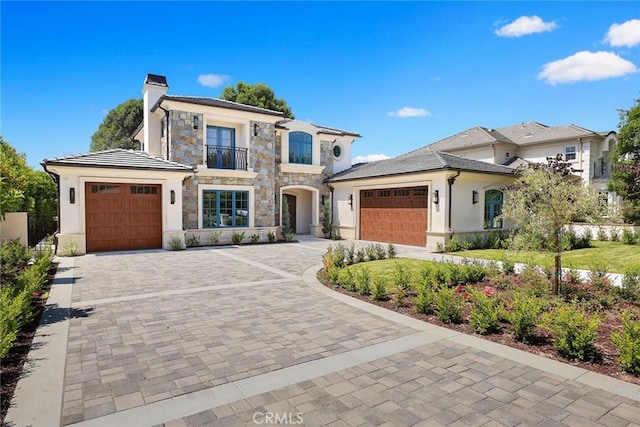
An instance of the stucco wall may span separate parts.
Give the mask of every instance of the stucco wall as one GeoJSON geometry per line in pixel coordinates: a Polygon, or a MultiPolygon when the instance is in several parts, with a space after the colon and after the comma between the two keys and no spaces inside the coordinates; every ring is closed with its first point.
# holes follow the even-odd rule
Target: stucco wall
{"type": "Polygon", "coordinates": [[[5,214],[5,220],[0,222],[0,241],[14,240],[16,239],[20,241],[23,245],[28,246],[28,216],[27,212],[9,212],[5,214]]]}

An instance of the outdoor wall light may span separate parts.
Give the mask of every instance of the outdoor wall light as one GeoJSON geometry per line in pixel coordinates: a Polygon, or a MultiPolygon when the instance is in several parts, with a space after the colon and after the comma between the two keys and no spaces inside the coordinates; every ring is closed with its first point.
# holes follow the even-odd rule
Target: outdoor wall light
{"type": "Polygon", "coordinates": [[[170,202],[172,205],[175,204],[176,199],[176,195],[174,190],[171,190],[170,193],[170,202]]]}
{"type": "Polygon", "coordinates": [[[256,123],[255,122],[253,127],[254,129],[254,136],[258,136],[259,134],[259,125],[256,123]]]}
{"type": "Polygon", "coordinates": [[[195,115],[193,118],[193,127],[194,129],[198,129],[200,124],[199,120],[199,116],[195,115]]]}
{"type": "Polygon", "coordinates": [[[69,200],[70,204],[75,204],[75,188],[71,187],[69,190],[69,200]]]}
{"type": "Polygon", "coordinates": [[[439,203],[439,190],[435,190],[432,195],[432,199],[434,204],[438,205],[439,203]]]}
{"type": "Polygon", "coordinates": [[[351,208],[352,211],[353,209],[353,194],[351,194],[350,193],[348,202],[351,208]]]}
{"type": "Polygon", "coordinates": [[[477,204],[479,201],[479,194],[476,190],[472,191],[472,204],[477,204]]]}

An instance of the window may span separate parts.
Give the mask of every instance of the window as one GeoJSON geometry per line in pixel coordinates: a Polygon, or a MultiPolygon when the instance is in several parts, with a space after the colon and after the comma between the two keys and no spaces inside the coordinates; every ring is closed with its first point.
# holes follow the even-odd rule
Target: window
{"type": "Polygon", "coordinates": [[[92,184],[91,187],[91,193],[120,193],[121,187],[118,185],[100,185],[92,184]]]}
{"type": "Polygon", "coordinates": [[[363,198],[370,198],[374,197],[374,192],[372,191],[362,191],[362,193],[361,193],[363,198]]]}
{"type": "Polygon", "coordinates": [[[232,169],[236,169],[235,136],[235,129],[215,126],[207,126],[207,164],[209,168],[232,169]]]}
{"type": "Polygon", "coordinates": [[[337,159],[339,159],[340,158],[342,154],[342,150],[341,146],[336,144],[336,145],[333,146],[333,156],[337,159]]]}
{"type": "Polygon", "coordinates": [[[418,187],[420,188],[415,188],[413,191],[413,195],[416,196],[427,196],[428,194],[428,187],[418,187]]]}
{"type": "Polygon", "coordinates": [[[310,134],[303,132],[291,132],[289,135],[289,163],[312,164],[312,137],[310,134]]]}
{"type": "Polygon", "coordinates": [[[575,145],[573,146],[566,146],[565,149],[565,160],[568,161],[576,160],[576,147],[575,145]]]}
{"type": "Polygon", "coordinates": [[[501,215],[501,213],[503,202],[503,193],[498,190],[489,190],[485,192],[484,226],[485,229],[498,229],[502,228],[502,219],[497,220],[496,218],[501,215]]]}
{"type": "Polygon", "coordinates": [[[379,190],[378,193],[378,197],[390,197],[391,195],[391,191],[389,190],[379,190]]]}
{"type": "Polygon", "coordinates": [[[394,191],[394,197],[408,197],[410,194],[410,190],[408,189],[397,189],[395,190],[394,191]]]}
{"type": "Polygon", "coordinates": [[[202,204],[203,228],[238,227],[249,227],[249,191],[243,191],[205,190],[203,193],[202,204]]]}

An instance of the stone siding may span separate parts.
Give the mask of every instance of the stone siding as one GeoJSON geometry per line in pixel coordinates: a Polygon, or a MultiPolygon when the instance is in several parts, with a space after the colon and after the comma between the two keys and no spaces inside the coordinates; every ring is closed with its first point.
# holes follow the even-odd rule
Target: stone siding
{"type": "MultiPolygon", "coordinates": [[[[193,117],[197,115],[193,113],[181,111],[170,111],[170,147],[169,160],[191,166],[195,166],[199,164],[203,164],[203,148],[204,144],[203,139],[204,133],[202,127],[198,129],[193,129],[193,117]]],[[[200,123],[203,123],[203,116],[198,114],[200,123]]]]}
{"type": "Polygon", "coordinates": [[[277,168],[276,161],[275,125],[268,123],[251,121],[250,125],[251,132],[250,143],[250,167],[254,172],[258,174],[254,181],[255,192],[254,217],[256,227],[267,227],[275,225],[276,200],[275,195],[276,188],[275,183],[275,177],[277,168]],[[256,124],[258,125],[258,134],[256,137],[253,131],[256,124]]]}

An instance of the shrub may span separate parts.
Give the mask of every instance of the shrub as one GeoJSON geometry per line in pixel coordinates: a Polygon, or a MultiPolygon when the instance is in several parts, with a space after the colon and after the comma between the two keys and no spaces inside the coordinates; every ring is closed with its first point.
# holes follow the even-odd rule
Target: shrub
{"type": "Polygon", "coordinates": [[[221,233],[220,231],[211,231],[210,233],[209,231],[208,238],[209,244],[214,246],[219,244],[219,240],[221,233]]]}
{"type": "Polygon", "coordinates": [[[392,300],[394,307],[398,308],[404,306],[406,302],[407,292],[407,288],[403,288],[402,286],[398,285],[394,294],[393,295],[393,300],[392,300]]]}
{"type": "Polygon", "coordinates": [[[436,253],[445,253],[445,248],[442,242],[437,242],[436,245],[436,253]]]}
{"type": "Polygon", "coordinates": [[[515,262],[509,259],[505,256],[503,256],[501,261],[502,271],[505,274],[509,275],[513,275],[515,272],[515,262]]]}
{"type": "Polygon", "coordinates": [[[593,234],[591,228],[585,228],[583,232],[583,239],[585,239],[590,242],[593,240],[593,234]]]}
{"type": "Polygon", "coordinates": [[[355,256],[355,246],[352,242],[351,245],[347,248],[346,253],[345,260],[347,264],[351,264],[354,262],[355,256]]]}
{"type": "Polygon", "coordinates": [[[435,300],[434,302],[436,315],[445,323],[460,323],[462,319],[462,314],[464,303],[462,296],[457,292],[455,288],[449,288],[441,285],[435,294],[435,300]]]}
{"type": "Polygon", "coordinates": [[[437,284],[446,284],[450,282],[450,269],[446,266],[449,264],[439,263],[434,263],[434,271],[433,276],[437,284]]]}
{"type": "Polygon", "coordinates": [[[436,266],[439,264],[427,261],[422,264],[419,273],[417,280],[419,286],[427,286],[432,287],[436,283],[435,272],[436,266]]]}
{"type": "Polygon", "coordinates": [[[573,250],[591,247],[591,241],[583,235],[582,237],[578,237],[576,233],[573,229],[570,229],[564,237],[563,242],[563,246],[565,250],[573,250]]]}
{"type": "Polygon", "coordinates": [[[394,284],[400,288],[406,291],[406,290],[410,289],[411,279],[411,274],[403,264],[396,262],[392,274],[392,279],[394,284]]]}
{"type": "Polygon", "coordinates": [[[200,245],[200,237],[197,235],[193,234],[188,238],[186,243],[187,247],[196,247],[200,245]]]}
{"type": "Polygon", "coordinates": [[[284,234],[285,241],[289,242],[293,242],[295,239],[295,233],[293,232],[288,233],[284,234]]]}
{"type": "Polygon", "coordinates": [[[478,260],[465,258],[462,262],[464,278],[464,282],[469,283],[476,283],[483,280],[487,276],[489,272],[488,268],[484,265],[482,261],[478,260]]]}
{"type": "Polygon", "coordinates": [[[452,262],[445,263],[445,265],[449,272],[449,279],[448,283],[454,285],[466,283],[464,278],[466,278],[463,266],[452,262]]]}
{"type": "Polygon", "coordinates": [[[597,314],[589,316],[581,309],[567,305],[560,305],[553,310],[542,315],[540,326],[549,331],[554,336],[554,345],[563,356],[571,358],[576,358],[582,361],[592,361],[596,355],[595,345],[600,318],[597,314]]]}
{"type": "MultiPolygon", "coordinates": [[[[609,268],[606,262],[602,260],[596,260],[591,266],[588,275],[589,280],[594,287],[601,289],[604,287],[609,287],[611,283],[608,274],[609,268]]],[[[577,277],[577,271],[573,274],[577,277]]]]}
{"type": "Polygon", "coordinates": [[[22,244],[18,239],[2,242],[0,245],[0,265],[2,268],[2,272],[0,275],[0,284],[4,285],[9,284],[14,282],[21,271],[25,269],[32,255],[30,249],[22,244]]]}
{"type": "Polygon", "coordinates": [[[395,245],[392,243],[388,243],[387,248],[387,257],[390,259],[396,258],[397,256],[397,251],[395,245]]]}
{"type": "Polygon", "coordinates": [[[620,287],[613,287],[614,291],[620,298],[636,302],[640,302],[640,266],[632,266],[625,269],[622,279],[620,287]]]}
{"type": "Polygon", "coordinates": [[[387,293],[384,278],[378,275],[373,277],[372,282],[371,293],[371,297],[375,300],[381,301],[387,299],[387,293]]]}
{"type": "Polygon", "coordinates": [[[625,228],[622,233],[622,240],[623,244],[629,245],[633,245],[636,244],[637,237],[633,230],[628,228],[625,228]]]}
{"type": "Polygon", "coordinates": [[[258,234],[254,234],[250,236],[250,240],[252,244],[255,244],[259,242],[260,240],[260,235],[258,234]]]}
{"type": "Polygon", "coordinates": [[[610,239],[612,242],[616,242],[620,241],[620,230],[616,227],[614,227],[610,229],[610,239]]]}
{"type": "Polygon", "coordinates": [[[356,281],[351,269],[346,267],[339,272],[338,277],[337,284],[345,289],[349,291],[356,291],[356,281]]]}
{"type": "Polygon", "coordinates": [[[236,245],[241,245],[246,233],[247,232],[243,231],[240,233],[234,231],[232,234],[231,239],[233,244],[236,245]]]}
{"type": "Polygon", "coordinates": [[[268,239],[268,240],[270,243],[274,243],[276,240],[276,236],[274,232],[270,231],[269,231],[267,235],[268,239]]]}
{"type": "Polygon", "coordinates": [[[503,307],[497,295],[489,291],[482,291],[474,289],[468,291],[471,296],[472,300],[470,323],[476,333],[486,334],[500,331],[500,320],[502,316],[503,307]]]}
{"type": "Polygon", "coordinates": [[[359,262],[364,262],[365,258],[366,255],[364,250],[362,249],[357,249],[356,252],[355,256],[356,262],[361,263],[359,262]]]}
{"type": "Polygon", "coordinates": [[[631,374],[640,375],[640,321],[632,321],[629,312],[625,312],[622,318],[623,328],[621,332],[616,332],[612,333],[611,338],[612,342],[618,349],[620,353],[619,360],[622,370],[631,374]]]}
{"type": "Polygon", "coordinates": [[[472,242],[469,240],[464,240],[461,244],[461,249],[466,251],[472,249],[472,242]]]}
{"type": "Polygon", "coordinates": [[[364,266],[358,270],[355,275],[355,279],[357,290],[360,294],[365,295],[371,295],[371,274],[369,268],[364,266]]]}
{"type": "Polygon", "coordinates": [[[454,236],[449,240],[448,245],[448,251],[453,252],[457,252],[461,250],[462,248],[458,238],[454,236]]]}
{"type": "Polygon", "coordinates": [[[332,231],[332,239],[335,240],[340,240],[342,239],[341,234],[339,228],[334,227],[332,231]]]}
{"type": "Polygon", "coordinates": [[[542,299],[534,295],[521,292],[514,294],[514,298],[511,305],[511,310],[507,315],[507,320],[511,323],[512,327],[511,332],[517,340],[524,342],[529,342],[534,336],[534,332],[540,318],[544,304],[542,299]]]}
{"type": "Polygon", "coordinates": [[[386,251],[383,245],[379,243],[375,243],[377,244],[374,244],[374,250],[376,254],[376,258],[379,260],[382,260],[386,258],[386,251]]]}
{"type": "Polygon", "coordinates": [[[597,236],[599,241],[606,241],[608,240],[608,236],[604,228],[603,227],[599,227],[598,229],[597,236]]]}
{"type": "Polygon", "coordinates": [[[70,241],[65,245],[63,249],[63,253],[65,256],[74,257],[79,255],[79,248],[76,242],[74,241],[70,241]]]}
{"type": "Polygon", "coordinates": [[[376,253],[374,248],[373,245],[367,245],[365,248],[366,255],[369,261],[373,261],[377,259],[376,253]]]}
{"type": "Polygon", "coordinates": [[[173,236],[170,240],[170,246],[171,250],[176,251],[182,250],[186,248],[184,246],[183,243],[182,238],[181,238],[177,236],[173,236]]]}
{"type": "Polygon", "coordinates": [[[484,247],[484,239],[482,235],[483,234],[477,233],[472,236],[472,237],[470,241],[471,243],[471,249],[483,249],[484,247]]]}
{"type": "Polygon", "coordinates": [[[416,313],[430,314],[433,312],[435,300],[435,290],[433,284],[423,284],[418,287],[418,291],[416,296],[413,300],[413,308],[416,313]]]}

